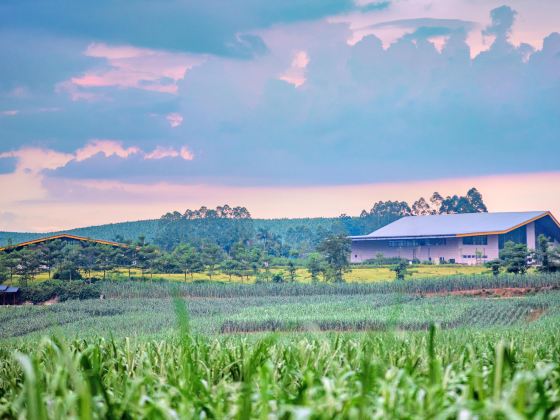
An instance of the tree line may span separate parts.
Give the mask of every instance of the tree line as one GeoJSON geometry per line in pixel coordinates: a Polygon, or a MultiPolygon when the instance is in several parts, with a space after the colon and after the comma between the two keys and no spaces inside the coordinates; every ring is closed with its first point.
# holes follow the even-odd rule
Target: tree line
{"type": "Polygon", "coordinates": [[[65,241],[60,239],[32,245],[21,249],[0,253],[0,281],[13,283],[16,275],[20,285],[26,285],[41,273],[47,273],[49,279],[73,280],[82,279],[107,279],[107,273],[118,268],[126,272],[130,280],[133,276],[133,271],[139,271],[142,278],[153,278],[154,273],[183,273],[185,281],[193,278],[196,273],[204,273],[211,281],[217,272],[223,273],[231,280],[235,277],[242,281],[247,280],[252,276],[258,281],[295,281],[297,267],[306,268],[315,282],[321,276],[323,281],[342,281],[343,274],[348,268],[349,264],[347,256],[350,251],[350,242],[343,234],[326,239],[317,248],[317,252],[311,253],[304,259],[280,259],[269,255],[266,242],[249,243],[237,242],[226,252],[218,244],[206,241],[197,246],[186,243],[180,243],[169,251],[149,243],[142,237],[124,247],[118,247],[88,242],[65,241]],[[283,266],[287,272],[272,274],[270,270],[274,266],[283,266]]]}
{"type": "Polygon", "coordinates": [[[421,197],[410,205],[404,201],[377,201],[369,211],[363,210],[358,218],[343,214],[336,218],[258,220],[253,219],[249,211],[244,207],[219,206],[215,209],[203,207],[197,210],[188,209],[182,213],[177,211],[167,213],[160,218],[158,232],[153,241],[164,250],[170,250],[181,243],[188,243],[199,247],[205,240],[215,243],[228,253],[234,244],[240,242],[260,242],[265,246],[267,254],[277,257],[289,257],[306,255],[312,252],[327,238],[339,235],[358,235],[367,234],[405,216],[459,213],[486,212],[487,208],[479,191],[475,188],[470,188],[464,196],[456,195],[444,197],[436,191],[428,200],[421,197]]]}

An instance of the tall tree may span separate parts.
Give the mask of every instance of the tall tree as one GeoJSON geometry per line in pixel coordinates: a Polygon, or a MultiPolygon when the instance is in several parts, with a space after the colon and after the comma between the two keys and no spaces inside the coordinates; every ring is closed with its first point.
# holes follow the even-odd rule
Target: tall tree
{"type": "Polygon", "coordinates": [[[351,251],[351,241],[344,235],[335,235],[337,236],[332,236],[324,240],[318,247],[318,251],[322,253],[329,268],[330,275],[335,282],[343,282],[343,273],[350,271],[349,255],[351,251]]]}
{"type": "Polygon", "coordinates": [[[224,257],[224,253],[222,249],[217,244],[209,243],[204,245],[201,251],[202,253],[202,259],[205,266],[208,274],[211,280],[217,266],[220,264],[224,257]]]}
{"type": "Polygon", "coordinates": [[[64,242],[60,240],[55,240],[53,241],[47,242],[39,245],[38,247],[39,257],[43,265],[47,268],[48,272],[48,277],[50,280],[52,270],[59,264],[63,261],[64,257],[63,254],[63,250],[65,246],[64,242]]]}
{"type": "Polygon", "coordinates": [[[28,283],[28,281],[34,279],[38,272],[41,264],[38,254],[35,248],[25,248],[17,252],[18,258],[17,272],[20,276],[21,284],[26,286],[28,283]]]}
{"type": "Polygon", "coordinates": [[[153,268],[155,264],[159,254],[159,250],[153,245],[148,244],[144,241],[139,241],[136,250],[136,267],[140,268],[142,277],[144,277],[145,270],[149,270],[152,278],[153,278],[153,268]]]}
{"type": "Polygon", "coordinates": [[[291,282],[295,282],[297,269],[293,261],[291,259],[288,263],[288,267],[287,267],[291,282]]]}
{"type": "Polygon", "coordinates": [[[499,256],[502,265],[508,273],[523,274],[527,271],[529,253],[526,245],[509,241],[505,243],[504,248],[500,251],[499,256]]]}
{"type": "Polygon", "coordinates": [[[313,253],[308,256],[305,264],[308,271],[310,273],[312,282],[316,282],[319,274],[323,271],[325,262],[321,254],[317,253],[313,253]]]}
{"type": "Polygon", "coordinates": [[[190,274],[192,280],[195,273],[199,273],[204,271],[204,265],[201,253],[197,251],[194,247],[186,244],[179,244],[174,250],[172,255],[178,263],[182,268],[185,278],[185,282],[187,279],[187,274],[190,274]]]}
{"type": "Polygon", "coordinates": [[[103,274],[103,278],[105,281],[107,271],[112,270],[115,266],[115,258],[116,254],[115,252],[115,248],[107,245],[97,245],[98,250],[96,262],[96,266],[103,274]]]}
{"type": "Polygon", "coordinates": [[[10,284],[13,284],[13,277],[16,272],[19,261],[18,253],[14,251],[10,252],[5,252],[5,251],[0,254],[0,263],[4,269],[8,274],[10,280],[10,284]]]}
{"type": "Polygon", "coordinates": [[[488,210],[483,200],[482,194],[474,187],[468,191],[466,196],[471,208],[475,212],[487,212],[488,210]]]}
{"type": "Polygon", "coordinates": [[[430,202],[432,207],[436,213],[441,213],[441,207],[444,200],[444,199],[439,192],[434,192],[430,198],[430,202]]]}
{"type": "Polygon", "coordinates": [[[537,270],[541,272],[555,272],[560,270],[560,250],[558,247],[554,247],[554,245],[549,238],[542,234],[537,237],[537,248],[535,251],[535,259],[538,265],[537,270]]]}
{"type": "Polygon", "coordinates": [[[435,210],[433,210],[428,202],[422,197],[412,204],[411,211],[412,215],[420,216],[429,215],[435,214],[435,210]]]}
{"type": "Polygon", "coordinates": [[[438,195],[434,202],[441,202],[437,213],[444,214],[471,213],[484,212],[488,212],[486,205],[484,204],[482,196],[474,186],[467,192],[466,196],[457,196],[459,195],[447,196],[444,200],[438,195]]]}
{"type": "Polygon", "coordinates": [[[239,266],[239,262],[235,260],[232,258],[225,258],[220,265],[221,271],[228,276],[230,281],[232,280],[232,276],[234,275],[238,275],[238,274],[240,270],[239,266]]]}

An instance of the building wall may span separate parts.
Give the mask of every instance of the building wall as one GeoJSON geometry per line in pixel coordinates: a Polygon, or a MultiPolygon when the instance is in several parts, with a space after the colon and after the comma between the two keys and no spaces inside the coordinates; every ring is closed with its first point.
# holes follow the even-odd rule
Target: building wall
{"type": "Polygon", "coordinates": [[[379,254],[383,254],[384,257],[397,257],[409,260],[417,259],[421,261],[432,261],[439,264],[441,257],[447,262],[454,259],[457,264],[467,264],[471,265],[483,263],[498,258],[499,251],[498,246],[498,235],[489,235],[487,245],[463,245],[462,238],[448,238],[445,245],[433,246],[426,246],[395,248],[388,246],[388,241],[369,241],[365,240],[352,241],[351,263],[356,263],[363,262],[369,259],[373,259],[379,254]],[[476,258],[478,250],[481,256],[486,256],[486,258],[476,258]]]}
{"type": "Polygon", "coordinates": [[[533,250],[536,248],[536,241],[535,226],[535,222],[532,222],[526,225],[527,241],[527,245],[528,249],[533,250]]]}

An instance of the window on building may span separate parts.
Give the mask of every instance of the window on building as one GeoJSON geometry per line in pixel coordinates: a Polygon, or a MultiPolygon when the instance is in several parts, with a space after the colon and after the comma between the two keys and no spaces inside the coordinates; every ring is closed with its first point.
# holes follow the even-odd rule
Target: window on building
{"type": "Polygon", "coordinates": [[[473,236],[463,237],[462,240],[463,245],[487,245],[488,243],[488,237],[485,235],[481,236],[473,236]]]}
{"type": "Polygon", "coordinates": [[[413,239],[395,240],[391,240],[388,242],[388,246],[394,248],[412,247],[425,246],[441,246],[446,244],[446,238],[427,238],[425,239],[413,239]]]}
{"type": "Polygon", "coordinates": [[[527,235],[526,226],[522,226],[512,231],[502,235],[499,235],[499,249],[503,249],[506,242],[511,241],[515,243],[527,244],[527,235]]]}

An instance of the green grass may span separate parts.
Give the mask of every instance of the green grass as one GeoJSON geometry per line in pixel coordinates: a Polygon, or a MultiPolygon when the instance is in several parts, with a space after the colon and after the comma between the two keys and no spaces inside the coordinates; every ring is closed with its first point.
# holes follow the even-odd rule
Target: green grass
{"type": "Polygon", "coordinates": [[[388,283],[328,285],[321,284],[245,285],[127,282],[102,284],[105,300],[69,301],[50,306],[0,307],[0,418],[201,418],[560,418],[560,291],[549,287],[559,287],[560,275],[543,276],[464,277],[388,283]],[[548,289],[514,298],[493,299],[458,296],[426,296],[424,292],[475,288],[483,284],[495,286],[544,286],[548,289]]]}

